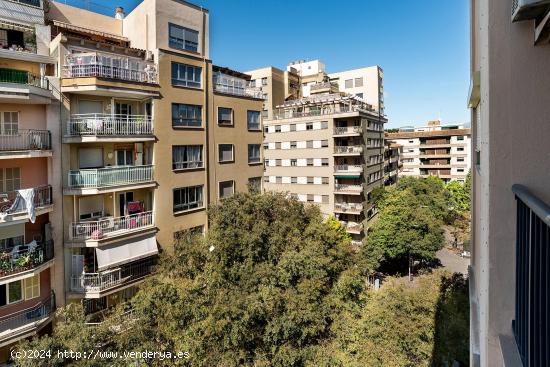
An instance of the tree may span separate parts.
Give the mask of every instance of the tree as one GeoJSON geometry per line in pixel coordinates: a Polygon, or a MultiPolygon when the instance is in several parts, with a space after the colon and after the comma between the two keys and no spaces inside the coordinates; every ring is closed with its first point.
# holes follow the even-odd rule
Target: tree
{"type": "Polygon", "coordinates": [[[336,232],[339,234],[342,240],[351,241],[352,239],[351,235],[347,232],[345,227],[333,216],[329,216],[326,220],[326,224],[336,232]]]}
{"type": "Polygon", "coordinates": [[[402,177],[397,184],[397,190],[403,191],[408,189],[415,199],[419,206],[429,208],[436,217],[443,220],[447,215],[448,211],[449,194],[445,189],[445,185],[442,179],[435,176],[430,176],[426,178],[402,177]]]}
{"type": "Polygon", "coordinates": [[[446,189],[450,195],[450,207],[454,210],[461,214],[463,214],[470,210],[470,192],[466,189],[466,184],[462,184],[456,181],[451,181],[446,185],[446,189]]]}

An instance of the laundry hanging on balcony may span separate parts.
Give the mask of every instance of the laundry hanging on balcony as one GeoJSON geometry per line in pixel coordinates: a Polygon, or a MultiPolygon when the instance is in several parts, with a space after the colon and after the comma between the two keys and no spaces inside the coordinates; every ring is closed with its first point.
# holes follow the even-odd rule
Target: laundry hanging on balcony
{"type": "Polygon", "coordinates": [[[0,219],[4,220],[8,215],[15,213],[27,211],[31,223],[35,223],[36,216],[35,211],[35,201],[34,203],[35,190],[33,188],[18,190],[15,198],[11,207],[4,211],[0,213],[0,219]]]}

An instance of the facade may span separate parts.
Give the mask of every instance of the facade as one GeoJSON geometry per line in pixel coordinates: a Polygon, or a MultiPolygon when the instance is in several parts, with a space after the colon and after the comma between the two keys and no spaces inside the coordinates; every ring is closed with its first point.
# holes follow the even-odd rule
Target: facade
{"type": "MultiPolygon", "coordinates": [[[[354,96],[327,91],[313,94],[308,97],[288,101],[279,107],[272,120],[264,121],[265,136],[264,145],[265,164],[264,189],[271,191],[287,192],[301,201],[319,204],[322,213],[327,216],[333,215],[341,221],[352,236],[354,245],[360,245],[368,228],[369,219],[375,214],[374,209],[369,201],[371,190],[383,184],[384,147],[383,140],[383,125],[388,121],[379,115],[371,106],[354,96]]],[[[313,90],[324,91],[324,86],[313,90]]]]}
{"type": "Polygon", "coordinates": [[[384,144],[384,185],[387,186],[393,185],[397,183],[399,174],[401,170],[403,165],[401,159],[403,148],[401,145],[393,143],[385,139],[384,144]]]}
{"type": "Polygon", "coordinates": [[[453,125],[441,126],[439,121],[432,121],[426,126],[407,129],[401,129],[396,133],[386,133],[386,139],[394,143],[401,145],[403,150],[402,157],[403,168],[401,172],[402,176],[424,177],[435,175],[447,182],[454,180],[464,182],[471,166],[470,157],[471,146],[470,129],[460,125],[453,125]]]}
{"type": "Polygon", "coordinates": [[[550,180],[548,142],[550,135],[548,120],[550,112],[550,50],[547,44],[549,10],[547,1],[518,2],[495,0],[472,0],[471,5],[471,86],[468,102],[472,112],[473,197],[472,210],[472,254],[469,274],[471,311],[471,331],[470,346],[472,366],[547,366],[550,359],[548,344],[550,327],[548,286],[550,257],[548,238],[550,223],[550,180]]]}
{"type": "Polygon", "coordinates": [[[58,132],[59,112],[58,93],[55,89],[55,79],[52,73],[55,60],[49,56],[49,29],[44,23],[43,1],[11,1],[1,0],[0,5],[0,333],[0,363],[8,358],[9,347],[22,338],[50,330],[55,304],[54,288],[63,294],[63,264],[59,261],[63,243],[60,231],[55,230],[61,226],[61,201],[59,175],[59,136],[58,132]]]}

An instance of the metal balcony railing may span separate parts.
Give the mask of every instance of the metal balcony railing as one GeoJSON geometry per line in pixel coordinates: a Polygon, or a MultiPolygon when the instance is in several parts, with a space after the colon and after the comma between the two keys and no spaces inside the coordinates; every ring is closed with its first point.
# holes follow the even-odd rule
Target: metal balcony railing
{"type": "Polygon", "coordinates": [[[152,273],[157,262],[156,256],[138,262],[127,264],[117,268],[95,273],[86,273],[79,275],[72,275],[71,280],[71,291],[79,293],[104,291],[122,284],[138,280],[152,273]]]}
{"type": "MultiPolygon", "coordinates": [[[[7,215],[11,215],[23,213],[27,211],[26,201],[22,198],[18,191],[13,191],[9,192],[0,192],[0,213],[7,215]]],[[[45,185],[33,189],[34,193],[33,203],[35,208],[45,207],[52,204],[52,189],[51,185],[45,185]]]]}
{"type": "Polygon", "coordinates": [[[362,153],[363,151],[363,147],[361,146],[335,146],[334,149],[334,153],[337,154],[345,154],[362,153]]]}
{"type": "Polygon", "coordinates": [[[5,68],[0,68],[0,83],[12,83],[17,84],[28,85],[37,87],[49,90],[51,90],[51,86],[48,79],[43,76],[39,76],[23,70],[17,70],[5,68]]]}
{"type": "Polygon", "coordinates": [[[354,193],[359,193],[363,192],[363,186],[361,185],[338,184],[335,184],[335,191],[345,193],[349,192],[354,193]]]}
{"type": "Polygon", "coordinates": [[[361,165],[336,165],[334,168],[334,172],[362,172],[363,170],[363,166],[361,165]]]}
{"type": "Polygon", "coordinates": [[[364,207],[362,203],[335,203],[335,210],[341,211],[344,212],[355,212],[362,211],[364,207]]]}
{"type": "Polygon", "coordinates": [[[99,114],[92,113],[88,114],[72,114],[67,124],[67,136],[128,136],[153,135],[153,123],[150,116],[142,115],[99,114]]]}
{"type": "Polygon", "coordinates": [[[248,86],[248,81],[234,76],[229,75],[219,72],[213,72],[213,80],[214,90],[221,93],[235,95],[240,96],[244,96],[258,98],[263,98],[263,91],[259,88],[248,86]]]}
{"type": "Polygon", "coordinates": [[[349,126],[347,127],[338,127],[334,128],[334,135],[338,135],[355,134],[359,133],[359,135],[362,131],[362,127],[360,126],[349,126]]]}
{"type": "Polygon", "coordinates": [[[513,185],[512,190],[515,195],[517,204],[516,225],[516,279],[515,302],[515,318],[512,324],[516,343],[524,366],[546,366],[550,357],[548,347],[550,340],[550,289],[549,285],[550,273],[550,206],[543,202],[522,185],[513,185]]]}
{"type": "Polygon", "coordinates": [[[0,340],[6,338],[19,332],[23,332],[27,330],[25,326],[32,328],[36,327],[39,322],[45,320],[51,316],[56,309],[55,298],[53,291],[48,297],[40,301],[35,305],[29,308],[22,310],[0,319],[0,340]]]}
{"type": "Polygon", "coordinates": [[[0,134],[0,151],[13,151],[36,150],[51,150],[51,135],[49,130],[19,130],[9,133],[0,134]]]}
{"type": "Polygon", "coordinates": [[[26,271],[31,270],[53,259],[54,253],[53,241],[52,240],[39,244],[33,243],[12,247],[14,248],[0,250],[0,277],[8,276],[26,271]]]}
{"type": "Polygon", "coordinates": [[[88,240],[90,239],[97,240],[101,239],[105,236],[124,235],[122,234],[140,229],[153,226],[154,222],[153,211],[149,211],[118,217],[107,217],[97,220],[92,221],[74,222],[70,224],[71,239],[84,240],[88,240]]]}
{"type": "Polygon", "coordinates": [[[158,83],[158,75],[157,68],[155,64],[127,57],[110,55],[92,52],[82,53],[67,55],[65,64],[63,67],[63,77],[67,78],[90,77],[99,77],[127,81],[145,83],[158,83]]]}
{"type": "Polygon", "coordinates": [[[116,166],[94,169],[71,170],[68,174],[68,183],[70,188],[97,188],[121,185],[133,184],[149,182],[153,181],[153,165],[142,165],[140,166],[116,166]]]}

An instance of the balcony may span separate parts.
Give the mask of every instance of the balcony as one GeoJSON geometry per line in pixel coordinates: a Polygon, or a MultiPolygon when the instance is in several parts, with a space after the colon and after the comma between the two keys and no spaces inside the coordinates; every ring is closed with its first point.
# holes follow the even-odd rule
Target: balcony
{"type": "Polygon", "coordinates": [[[215,92],[237,96],[250,97],[252,98],[263,99],[263,93],[260,88],[252,87],[247,86],[248,81],[244,79],[219,72],[213,72],[213,83],[215,92]]]}
{"type": "Polygon", "coordinates": [[[34,241],[28,244],[15,246],[14,248],[0,250],[0,276],[2,284],[9,282],[12,277],[16,276],[19,278],[23,275],[32,276],[39,273],[44,269],[51,265],[51,261],[54,257],[54,252],[53,241],[52,240],[39,244],[34,241]]]}
{"type": "Polygon", "coordinates": [[[96,242],[135,233],[154,228],[154,216],[152,211],[148,211],[119,217],[105,217],[98,220],[77,222],[70,223],[70,239],[73,241],[91,241],[96,242]]]}
{"type": "Polygon", "coordinates": [[[40,104],[50,104],[53,98],[52,88],[48,79],[44,76],[39,76],[24,70],[18,70],[6,68],[0,68],[0,102],[5,103],[17,103],[40,104]]]}
{"type": "Polygon", "coordinates": [[[346,127],[335,127],[334,130],[333,135],[336,136],[360,136],[362,133],[362,127],[360,126],[348,126],[346,127]]]}
{"type": "Polygon", "coordinates": [[[361,234],[361,233],[363,230],[363,223],[349,222],[341,221],[342,225],[345,227],[347,232],[353,234],[361,234]]]}
{"type": "Polygon", "coordinates": [[[37,302],[34,306],[11,314],[0,319],[0,347],[11,344],[22,338],[31,336],[41,329],[43,326],[47,325],[53,316],[56,308],[55,300],[55,296],[52,292],[48,297],[37,302]]]}
{"type": "Polygon", "coordinates": [[[361,214],[364,208],[364,207],[362,203],[335,203],[334,208],[334,212],[341,213],[357,214],[361,214]]]}
{"type": "Polygon", "coordinates": [[[52,193],[52,188],[49,184],[41,187],[0,193],[0,223],[15,221],[28,220],[35,215],[37,216],[53,210],[52,193]],[[28,202],[32,201],[33,205],[29,207],[28,202]]]}
{"type": "Polygon", "coordinates": [[[52,155],[51,148],[51,133],[47,130],[20,130],[5,134],[0,134],[0,159],[10,159],[36,157],[48,157],[52,155]]]}
{"type": "Polygon", "coordinates": [[[310,86],[310,92],[311,94],[322,93],[336,93],[339,91],[339,87],[338,83],[334,82],[319,82],[310,86]]]}
{"type": "Polygon", "coordinates": [[[342,156],[353,156],[360,155],[363,151],[363,147],[361,146],[335,146],[333,155],[342,156]]]}
{"type": "Polygon", "coordinates": [[[336,165],[334,168],[334,175],[338,178],[359,178],[361,175],[363,171],[363,166],[361,165],[349,165],[345,164],[343,165],[336,165]]]}
{"type": "Polygon", "coordinates": [[[72,114],[67,124],[66,134],[64,140],[66,143],[77,142],[118,141],[145,141],[154,140],[153,129],[153,122],[150,116],[142,115],[99,114],[91,113],[89,114],[72,114]]]}
{"type": "Polygon", "coordinates": [[[103,292],[125,287],[136,283],[152,273],[157,262],[157,257],[155,256],[134,263],[126,264],[116,268],[94,273],[86,273],[79,275],[75,275],[71,276],[70,290],[76,293],[83,294],[87,297],[94,298],[99,298],[103,292]]]}
{"type": "Polygon", "coordinates": [[[363,192],[363,185],[361,184],[357,185],[341,184],[335,184],[335,193],[337,194],[352,195],[361,195],[363,192]]]}
{"type": "Polygon", "coordinates": [[[154,186],[153,177],[153,165],[141,165],[137,166],[114,166],[95,169],[70,170],[68,174],[68,188],[64,190],[66,195],[83,194],[89,194],[112,191],[118,188],[126,186],[134,188],[147,187],[154,186]]]}

